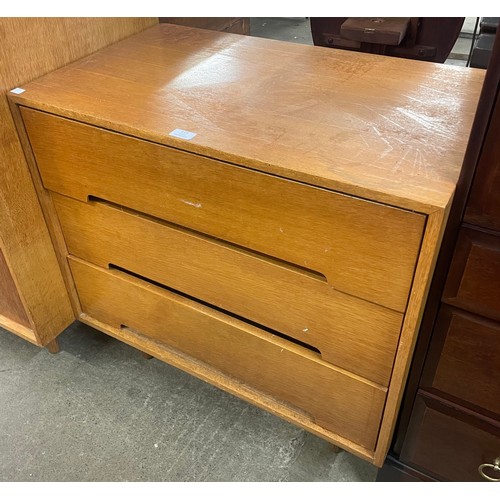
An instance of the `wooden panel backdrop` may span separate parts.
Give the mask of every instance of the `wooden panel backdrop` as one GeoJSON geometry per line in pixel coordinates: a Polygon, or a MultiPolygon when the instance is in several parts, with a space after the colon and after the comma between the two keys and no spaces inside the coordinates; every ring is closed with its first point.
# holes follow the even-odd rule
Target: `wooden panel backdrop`
{"type": "Polygon", "coordinates": [[[39,345],[46,345],[74,320],[74,316],[48,231],[46,226],[11,116],[6,97],[8,91],[44,74],[89,54],[101,48],[153,25],[159,21],[155,18],[0,18],[0,25],[0,164],[0,276],[3,282],[0,297],[0,325],[39,345]]]}

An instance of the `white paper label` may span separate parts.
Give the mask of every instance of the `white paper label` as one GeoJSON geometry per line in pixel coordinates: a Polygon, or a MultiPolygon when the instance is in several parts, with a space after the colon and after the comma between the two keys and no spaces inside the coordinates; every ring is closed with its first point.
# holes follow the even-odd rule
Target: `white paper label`
{"type": "Polygon", "coordinates": [[[176,129],[171,132],[170,133],[169,135],[174,137],[183,139],[187,140],[191,140],[193,138],[197,135],[196,133],[180,129],[176,129]]]}
{"type": "Polygon", "coordinates": [[[10,91],[10,92],[14,94],[21,94],[25,92],[25,89],[19,88],[15,88],[10,91]]]}

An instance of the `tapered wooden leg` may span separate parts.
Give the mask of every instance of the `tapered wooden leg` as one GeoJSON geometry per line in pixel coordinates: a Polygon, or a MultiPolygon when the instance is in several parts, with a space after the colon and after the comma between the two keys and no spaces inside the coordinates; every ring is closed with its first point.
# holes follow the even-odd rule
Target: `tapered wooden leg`
{"type": "Polygon", "coordinates": [[[60,349],[57,339],[54,339],[45,346],[48,351],[52,354],[54,354],[59,353],[60,349]]]}
{"type": "Polygon", "coordinates": [[[339,446],[332,444],[330,444],[332,452],[336,454],[341,453],[339,452],[344,451],[339,446]]]}
{"type": "Polygon", "coordinates": [[[152,359],[153,357],[153,356],[145,352],[142,352],[142,356],[146,359],[152,359]]]}

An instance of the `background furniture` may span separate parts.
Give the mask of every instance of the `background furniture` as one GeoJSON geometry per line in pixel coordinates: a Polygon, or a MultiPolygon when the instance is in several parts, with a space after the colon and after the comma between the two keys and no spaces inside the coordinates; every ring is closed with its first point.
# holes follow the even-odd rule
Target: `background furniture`
{"type": "Polygon", "coordinates": [[[80,320],[289,420],[378,465],[385,459],[434,263],[460,168],[482,81],[483,72],[335,51],[166,24],[162,24],[25,85],[25,93],[9,95],[37,189],[57,246],[80,320]],[[424,90],[414,82],[433,82],[424,90]],[[364,78],[352,78],[359,70],[364,78]],[[442,98],[448,94],[454,105],[442,98]]]}
{"type": "Polygon", "coordinates": [[[500,458],[500,153],[500,106],[499,93],[500,71],[500,39],[497,35],[469,143],[463,169],[425,313],[396,434],[388,459],[378,476],[378,481],[439,480],[462,481],[487,480],[477,471],[480,465],[485,464],[484,473],[500,480],[500,470],[494,471],[495,460],[500,458]]]}
{"type": "Polygon", "coordinates": [[[474,40],[473,46],[470,59],[470,66],[473,67],[486,69],[488,66],[497,31],[500,18],[496,17],[485,17],[480,20],[479,26],[480,28],[478,36],[474,40]]]}
{"type": "Polygon", "coordinates": [[[465,18],[376,18],[318,18],[313,17],[310,22],[314,45],[357,51],[443,63],[450,53],[458,37],[465,18]]]}
{"type": "Polygon", "coordinates": [[[55,345],[51,343],[60,332],[73,321],[75,317],[53,247],[11,115],[5,94],[13,88],[89,54],[103,47],[155,24],[158,20],[154,18],[1,18],[0,23],[1,40],[0,47],[0,120],[1,139],[0,144],[0,262],[0,326],[38,345],[56,349],[55,345]]]}

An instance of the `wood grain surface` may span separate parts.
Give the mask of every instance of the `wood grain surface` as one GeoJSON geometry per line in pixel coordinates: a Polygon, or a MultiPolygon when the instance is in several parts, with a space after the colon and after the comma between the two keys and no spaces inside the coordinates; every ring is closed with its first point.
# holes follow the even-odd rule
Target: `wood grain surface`
{"type": "MultiPolygon", "coordinates": [[[[0,238],[3,251],[7,259],[26,310],[26,315],[31,319],[33,332],[27,334],[26,323],[11,321],[3,326],[40,345],[45,345],[74,320],[74,316],[49,235],[10,112],[5,93],[55,69],[91,53],[107,45],[153,25],[157,20],[149,18],[0,18],[0,27],[0,100],[0,198],[0,238]]],[[[3,308],[12,307],[3,302],[3,308]]]]}
{"type": "Polygon", "coordinates": [[[484,75],[484,71],[275,41],[166,24],[162,24],[27,85],[23,94],[14,97],[15,101],[154,141],[324,187],[426,213],[447,206],[455,188],[484,75]],[[198,134],[188,141],[168,135],[176,128],[198,134]]]}
{"type": "Polygon", "coordinates": [[[163,24],[27,85],[24,93],[10,98],[21,110],[41,177],[36,182],[75,201],[54,195],[70,251],[103,267],[70,257],[84,321],[159,357],[248,398],[248,386],[268,395],[265,403],[260,395],[254,401],[321,435],[335,434],[333,441],[381,466],[390,443],[429,286],[482,81],[483,72],[365,54],[353,54],[163,24]],[[334,344],[350,372],[322,360],[318,353],[276,335],[295,326],[293,314],[272,313],[272,305],[283,303],[303,319],[309,306],[325,323],[333,319],[312,306],[317,299],[328,312],[323,295],[326,285],[338,293],[371,302],[405,315],[389,380],[386,376],[395,345],[382,347],[391,355],[361,374],[381,337],[375,326],[361,358],[364,326],[356,340],[355,323],[348,324],[355,312],[368,316],[367,308],[343,308],[342,336],[352,343],[351,359],[331,337],[319,349],[334,355],[334,344]],[[248,318],[248,323],[161,288],[160,283],[248,318]],[[187,140],[169,135],[175,128],[196,134],[187,140]],[[293,372],[302,377],[284,387],[280,378],[293,372]],[[177,269],[169,256],[188,248],[177,269]],[[248,286],[254,292],[243,301],[233,298],[248,286]],[[299,412],[282,411],[281,400],[296,406],[299,412]],[[274,330],[276,334],[248,324],[252,320],[274,330]],[[190,363],[178,361],[184,354],[191,357],[190,363]],[[258,306],[258,293],[268,306],[258,306]],[[200,280],[211,285],[200,291],[200,280]],[[388,389],[372,381],[389,382],[388,389]],[[314,290],[306,300],[300,293],[314,290]],[[171,349],[185,353],[176,358],[171,349]],[[221,293],[209,289],[216,283],[221,293]],[[319,390],[308,383],[314,378],[319,390]]]}
{"type": "Polygon", "coordinates": [[[177,350],[167,346],[164,342],[156,341],[136,331],[126,328],[115,328],[83,313],[79,317],[80,321],[134,347],[139,350],[197,377],[202,380],[215,386],[279,417],[343,448],[348,450],[355,455],[372,463],[374,453],[335,432],[329,431],[315,422],[304,412],[252,388],[248,385],[224,374],[207,364],[201,363],[177,350]]]}
{"type": "Polygon", "coordinates": [[[125,327],[139,332],[178,350],[281,401],[286,402],[312,416],[315,422],[370,450],[374,448],[385,398],[386,391],[375,384],[371,384],[321,361],[320,357],[315,353],[211,309],[122,273],[107,271],[70,257],[70,263],[84,314],[115,328],[125,327]]]}
{"type": "Polygon", "coordinates": [[[137,139],[123,136],[26,108],[20,108],[44,185],[47,189],[85,201],[91,195],[170,221],[323,274],[334,289],[365,299],[401,312],[405,310],[425,224],[425,216],[268,175],[137,139]]]}
{"type": "Polygon", "coordinates": [[[389,382],[402,322],[402,314],[336,291],[324,281],[299,269],[254,253],[246,252],[215,240],[137,215],[122,208],[96,202],[84,203],[54,193],[53,197],[69,253],[104,268],[110,264],[120,267],[280,332],[319,349],[324,360],[386,386],[389,382]]]}

